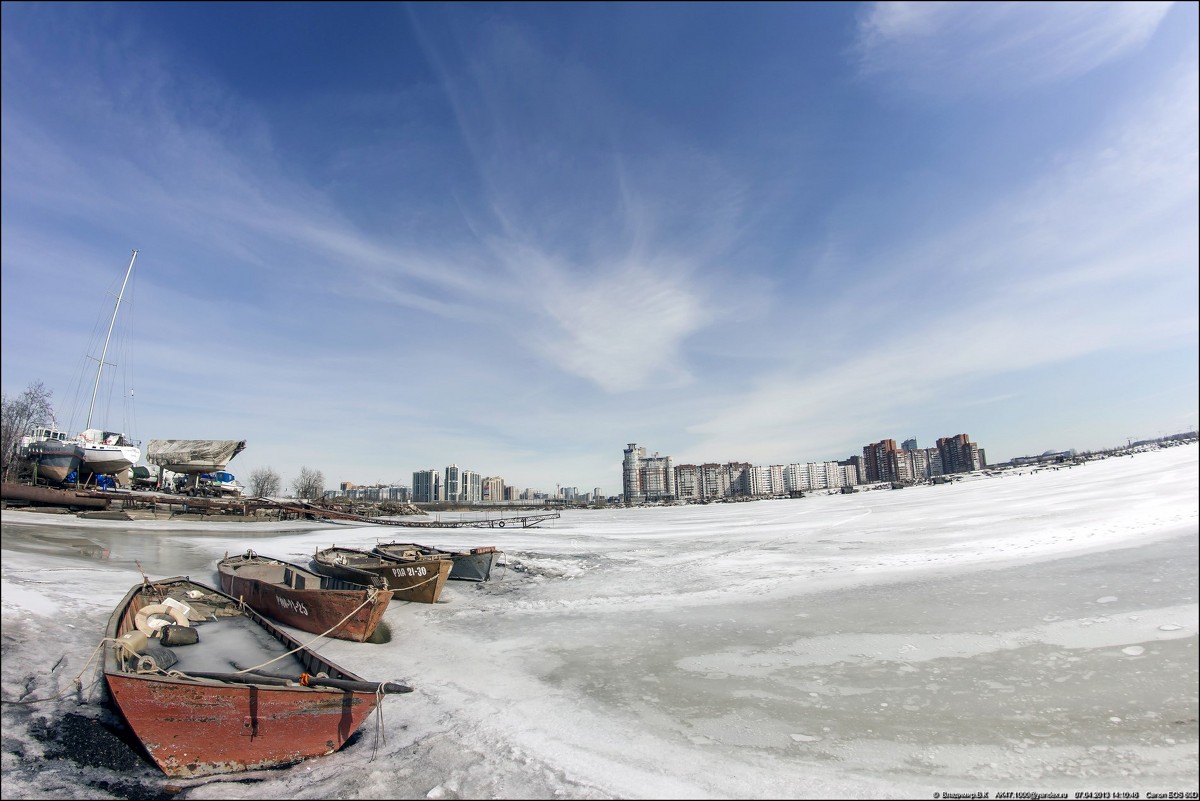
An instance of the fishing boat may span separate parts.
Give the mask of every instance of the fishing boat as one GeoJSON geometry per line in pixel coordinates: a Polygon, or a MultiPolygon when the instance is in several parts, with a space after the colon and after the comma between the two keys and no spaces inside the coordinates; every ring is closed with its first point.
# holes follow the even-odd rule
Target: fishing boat
{"type": "Polygon", "coordinates": [[[374,711],[386,694],[411,692],[410,688],[396,683],[366,681],[301,644],[250,607],[216,589],[184,577],[140,582],[118,603],[107,625],[103,671],[113,702],[152,761],[169,777],[197,777],[277,767],[338,751],[374,711]]]}
{"type": "Polygon", "coordinates": [[[492,546],[483,546],[461,551],[440,549],[429,546],[407,543],[390,542],[378,544],[373,548],[373,552],[386,558],[410,559],[416,556],[450,558],[453,564],[448,579],[481,582],[488,581],[494,568],[498,562],[501,552],[492,546]]]}
{"type": "MultiPolygon", "coordinates": [[[[96,401],[116,320],[138,253],[135,248],[118,293],[101,352],[97,362],[96,375],[84,430],[75,438],[81,454],[80,477],[85,479],[90,475],[109,475],[122,476],[141,459],[141,449],[125,433],[92,427],[96,401]]],[[[126,475],[122,482],[127,485],[130,479],[126,475]]]]}
{"type": "Polygon", "coordinates": [[[77,474],[82,458],[82,453],[76,441],[68,436],[66,432],[58,430],[55,426],[45,424],[32,427],[27,435],[23,436],[19,448],[19,455],[33,464],[36,471],[34,480],[42,479],[59,484],[67,482],[72,472],[77,474]]]}
{"type": "Polygon", "coordinates": [[[304,631],[340,639],[362,642],[369,640],[380,622],[393,594],[390,589],[351,583],[338,578],[320,575],[300,566],[260,555],[249,549],[244,554],[224,557],[216,563],[222,591],[241,600],[261,613],[275,620],[304,631]]]}
{"type": "Polygon", "coordinates": [[[388,558],[366,551],[336,546],[317,550],[310,564],[315,572],[346,581],[391,589],[396,600],[436,604],[453,566],[450,559],[436,557],[417,557],[406,560],[388,558]]]}

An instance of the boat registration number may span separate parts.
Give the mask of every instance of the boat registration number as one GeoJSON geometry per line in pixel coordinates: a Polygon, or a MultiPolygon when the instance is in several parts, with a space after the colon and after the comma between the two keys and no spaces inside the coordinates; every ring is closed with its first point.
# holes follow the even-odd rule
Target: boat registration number
{"type": "Polygon", "coordinates": [[[414,576],[425,576],[427,573],[427,568],[423,566],[408,566],[392,568],[393,575],[397,577],[414,576]]]}
{"type": "Polygon", "coordinates": [[[305,616],[310,615],[304,603],[291,599],[281,597],[277,595],[276,599],[279,605],[285,609],[305,616]]]}

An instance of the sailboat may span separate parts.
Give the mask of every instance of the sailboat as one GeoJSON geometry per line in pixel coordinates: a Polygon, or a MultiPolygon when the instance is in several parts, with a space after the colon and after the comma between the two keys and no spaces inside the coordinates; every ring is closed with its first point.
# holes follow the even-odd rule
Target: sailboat
{"type": "Polygon", "coordinates": [[[75,439],[80,452],[81,461],[79,471],[81,479],[90,475],[118,475],[130,469],[141,457],[141,450],[125,433],[92,427],[96,397],[99,390],[109,344],[120,307],[138,252],[134,249],[119,292],[97,367],[96,376],[84,430],[75,439]]]}
{"type": "Polygon", "coordinates": [[[131,468],[141,457],[141,450],[125,434],[92,427],[92,420],[108,348],[120,306],[138,251],[134,250],[118,296],[99,361],[85,429],[74,438],[70,438],[54,424],[44,423],[33,426],[20,442],[20,455],[35,465],[35,479],[42,479],[57,483],[63,483],[92,475],[118,475],[131,468]]]}

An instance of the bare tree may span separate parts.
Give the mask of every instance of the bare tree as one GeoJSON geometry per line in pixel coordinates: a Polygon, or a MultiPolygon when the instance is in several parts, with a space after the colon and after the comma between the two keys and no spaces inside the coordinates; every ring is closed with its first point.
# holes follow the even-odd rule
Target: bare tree
{"type": "Polygon", "coordinates": [[[248,480],[249,484],[250,494],[255,497],[269,497],[278,495],[282,487],[282,479],[270,466],[257,468],[251,473],[248,480]]]}
{"type": "Polygon", "coordinates": [[[30,385],[21,395],[11,399],[6,395],[0,395],[2,406],[0,413],[0,456],[3,460],[2,472],[4,480],[9,480],[10,474],[15,475],[19,462],[20,439],[35,425],[55,422],[55,417],[51,403],[52,393],[40,381],[30,385]]]}
{"type": "Polygon", "coordinates": [[[292,486],[297,498],[311,500],[319,498],[324,494],[324,478],[321,472],[302,467],[298,476],[293,482],[292,486]]]}

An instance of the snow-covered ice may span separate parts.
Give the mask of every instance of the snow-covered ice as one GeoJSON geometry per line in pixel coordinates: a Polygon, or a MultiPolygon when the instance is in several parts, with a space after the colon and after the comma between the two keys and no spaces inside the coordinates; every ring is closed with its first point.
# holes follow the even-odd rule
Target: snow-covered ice
{"type": "Polygon", "coordinates": [[[944,485],[747,503],[569,512],[536,528],[415,530],[323,524],[115,522],[7,511],[3,512],[3,797],[150,798],[172,783],[178,798],[756,798],[931,797],[936,792],[1066,791],[1163,791],[1196,789],[1198,692],[1197,628],[1198,447],[1192,444],[1053,470],[1024,471],[944,485]],[[489,584],[449,583],[438,605],[392,603],[384,619],[391,639],[381,645],[319,640],[318,650],[364,678],[409,683],[414,693],[384,699],[381,738],[374,717],[342,752],[238,781],[170,782],[146,762],[115,770],[54,752],[44,732],[68,715],[102,716],[97,688],[72,692],[116,603],[145,571],[152,579],[183,574],[216,585],[215,560],[247,549],[301,563],[319,546],[369,546],[399,534],[441,547],[496,545],[506,553],[508,568],[489,584]],[[38,704],[7,703],[65,692],[65,698],[38,704]]]}

